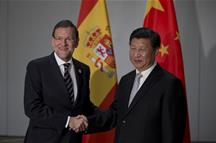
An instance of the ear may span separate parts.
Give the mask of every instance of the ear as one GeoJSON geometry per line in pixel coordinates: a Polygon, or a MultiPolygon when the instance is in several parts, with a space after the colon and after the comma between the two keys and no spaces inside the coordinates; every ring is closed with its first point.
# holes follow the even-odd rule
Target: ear
{"type": "Polygon", "coordinates": [[[73,48],[77,48],[78,46],[79,41],[74,41],[73,46],[73,48]]]}
{"type": "Polygon", "coordinates": [[[72,47],[75,48],[79,47],[78,46],[78,44],[76,44],[72,47]]]}
{"type": "Polygon", "coordinates": [[[155,51],[154,55],[157,56],[158,52],[159,54],[159,49],[158,47],[155,51]]]}
{"type": "Polygon", "coordinates": [[[73,47],[75,50],[77,48],[77,44],[74,44],[73,47]]]}
{"type": "Polygon", "coordinates": [[[52,36],[51,43],[52,47],[56,46],[55,45],[55,42],[53,37],[52,36]]]}

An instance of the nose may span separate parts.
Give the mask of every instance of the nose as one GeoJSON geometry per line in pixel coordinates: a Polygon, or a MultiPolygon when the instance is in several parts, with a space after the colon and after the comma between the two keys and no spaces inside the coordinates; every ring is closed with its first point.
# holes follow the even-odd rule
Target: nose
{"type": "Polygon", "coordinates": [[[63,45],[66,46],[67,44],[67,39],[63,39],[63,45]]]}
{"type": "Polygon", "coordinates": [[[139,50],[136,50],[134,53],[135,58],[136,57],[139,57],[141,55],[139,50]]]}

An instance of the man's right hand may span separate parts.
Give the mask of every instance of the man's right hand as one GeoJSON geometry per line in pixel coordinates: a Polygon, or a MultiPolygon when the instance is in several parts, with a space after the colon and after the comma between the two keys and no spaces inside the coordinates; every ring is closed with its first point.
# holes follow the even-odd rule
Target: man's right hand
{"type": "Polygon", "coordinates": [[[88,122],[87,118],[83,115],[79,115],[75,117],[70,117],[69,122],[69,128],[75,131],[76,133],[81,132],[86,130],[88,126],[88,122]]]}

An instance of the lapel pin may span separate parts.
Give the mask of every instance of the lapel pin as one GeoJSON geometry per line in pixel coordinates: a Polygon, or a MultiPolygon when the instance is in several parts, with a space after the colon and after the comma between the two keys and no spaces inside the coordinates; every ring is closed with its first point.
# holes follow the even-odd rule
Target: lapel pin
{"type": "Polygon", "coordinates": [[[78,73],[81,74],[82,72],[82,70],[80,69],[78,69],[78,73]]]}

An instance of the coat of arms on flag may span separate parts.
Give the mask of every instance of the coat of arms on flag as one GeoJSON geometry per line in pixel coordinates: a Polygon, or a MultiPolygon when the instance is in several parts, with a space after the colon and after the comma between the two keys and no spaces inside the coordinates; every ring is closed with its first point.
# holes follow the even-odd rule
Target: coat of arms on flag
{"type": "Polygon", "coordinates": [[[111,38],[110,36],[106,34],[102,34],[101,29],[96,27],[92,31],[91,30],[87,36],[85,44],[85,46],[90,49],[92,50],[86,54],[86,57],[93,63],[95,67],[99,68],[101,72],[105,72],[108,76],[111,79],[114,74],[114,72],[113,71],[108,68],[115,69],[115,63],[113,51],[111,38]]]}

